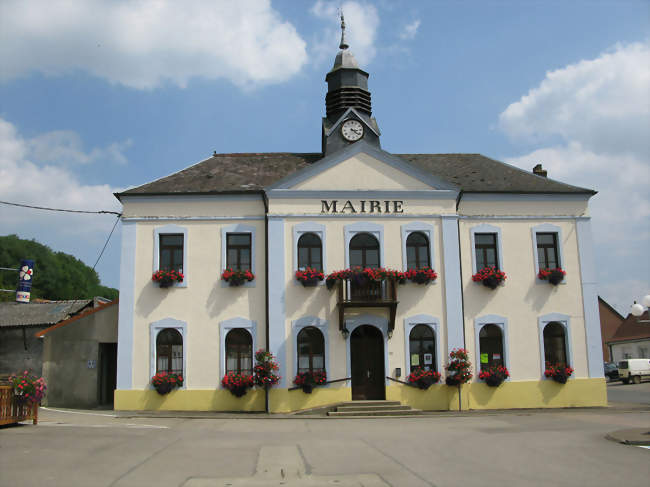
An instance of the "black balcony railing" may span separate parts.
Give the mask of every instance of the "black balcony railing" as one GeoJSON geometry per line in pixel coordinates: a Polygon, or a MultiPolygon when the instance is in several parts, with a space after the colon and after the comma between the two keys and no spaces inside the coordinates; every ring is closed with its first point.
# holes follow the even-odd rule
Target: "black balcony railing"
{"type": "Polygon", "coordinates": [[[354,278],[338,280],[337,286],[339,317],[339,327],[342,332],[345,327],[345,310],[349,308],[370,307],[388,308],[389,312],[389,335],[391,335],[394,328],[395,318],[398,301],[397,300],[397,283],[392,280],[374,281],[354,278]]]}

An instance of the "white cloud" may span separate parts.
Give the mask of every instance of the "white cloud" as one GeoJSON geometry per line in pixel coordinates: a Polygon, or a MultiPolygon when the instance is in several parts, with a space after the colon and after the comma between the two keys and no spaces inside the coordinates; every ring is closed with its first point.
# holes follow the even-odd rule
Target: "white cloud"
{"type": "Polygon", "coordinates": [[[0,6],[0,79],[11,79],[37,71],[50,75],[60,75],[81,70],[116,83],[139,89],[150,89],[167,82],[184,87],[191,78],[198,77],[210,79],[224,78],[239,86],[247,86],[285,81],[298,72],[307,60],[306,45],[292,24],[285,20],[271,7],[270,0],[198,0],[180,3],[170,0],[115,1],[109,0],[60,1],[40,0],[5,0],[0,6]]]}
{"type": "Polygon", "coordinates": [[[514,139],[534,142],[539,148],[521,156],[504,158],[509,162],[527,170],[542,162],[550,177],[571,184],[595,189],[600,193],[591,199],[590,207],[600,285],[599,291],[603,297],[621,305],[627,299],[629,305],[636,296],[646,294],[650,288],[650,261],[646,253],[650,243],[650,107],[650,43],[619,46],[593,60],[586,60],[549,73],[541,83],[518,101],[510,105],[500,116],[500,127],[514,139]],[[550,145],[552,138],[562,142],[550,145]]]}
{"type": "Polygon", "coordinates": [[[345,19],[346,29],[346,39],[351,51],[354,55],[361,68],[368,66],[376,56],[376,43],[377,33],[380,23],[379,15],[376,7],[369,3],[353,1],[345,2],[341,5],[337,2],[318,0],[311,9],[312,14],[327,22],[327,26],[316,36],[312,50],[315,63],[319,64],[325,59],[333,60],[341,38],[339,7],[342,8],[345,19]]]}
{"type": "Polygon", "coordinates": [[[46,133],[29,140],[27,146],[31,157],[40,163],[49,163],[65,165],[78,164],[89,164],[97,161],[112,162],[123,165],[127,163],[127,159],[123,152],[133,144],[131,138],[121,142],[113,143],[104,148],[94,148],[88,153],[83,150],[83,144],[81,138],[75,131],[61,130],[46,133]]]}
{"type": "MultiPolygon", "coordinates": [[[[35,140],[42,142],[44,136],[28,139],[22,137],[12,123],[0,118],[0,199],[21,204],[68,209],[121,211],[121,206],[112,193],[118,190],[107,185],[87,185],[79,181],[74,172],[67,167],[51,164],[49,160],[37,160],[32,149],[35,140]]],[[[15,233],[24,238],[33,238],[50,246],[55,250],[74,254],[92,267],[115,221],[115,217],[107,215],[89,215],[43,211],[0,205],[0,227],[3,235],[15,233]]],[[[119,257],[119,232],[111,239],[112,245],[98,269],[110,272],[110,284],[116,286],[119,257]]],[[[66,135],[57,139],[63,142],[62,148],[55,145],[56,136],[49,138],[50,147],[54,153],[65,154],[69,152],[69,140],[79,141],[78,135],[71,132],[53,132],[66,135]]],[[[91,160],[94,156],[77,150],[76,157],[81,160],[91,160]]]]}
{"type": "Polygon", "coordinates": [[[405,25],[402,31],[399,36],[402,40],[410,40],[414,39],[416,35],[421,22],[419,18],[411,23],[405,25]]]}

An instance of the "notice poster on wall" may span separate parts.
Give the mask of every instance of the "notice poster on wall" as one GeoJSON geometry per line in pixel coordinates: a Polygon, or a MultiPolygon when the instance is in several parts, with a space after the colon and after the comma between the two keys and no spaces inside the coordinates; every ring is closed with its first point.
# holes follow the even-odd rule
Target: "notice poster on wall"
{"type": "Polygon", "coordinates": [[[424,356],[424,364],[427,365],[431,365],[432,363],[432,354],[428,353],[425,353],[424,356]]]}
{"type": "Polygon", "coordinates": [[[495,353],[493,355],[493,360],[500,360],[501,358],[501,354],[495,353]]]}
{"type": "Polygon", "coordinates": [[[419,355],[417,354],[412,354],[411,357],[411,366],[419,366],[420,364],[419,359],[419,355]]]}
{"type": "Polygon", "coordinates": [[[489,362],[488,358],[488,354],[486,353],[481,353],[480,356],[480,360],[482,364],[486,364],[489,362]]]}

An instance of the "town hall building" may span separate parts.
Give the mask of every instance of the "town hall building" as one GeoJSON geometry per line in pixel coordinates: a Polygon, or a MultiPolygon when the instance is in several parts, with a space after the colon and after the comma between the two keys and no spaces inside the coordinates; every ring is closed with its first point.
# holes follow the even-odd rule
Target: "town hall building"
{"type": "Polygon", "coordinates": [[[344,28],[340,48],[328,76],[321,153],[218,154],[169,176],[116,194],[123,205],[116,410],[297,411],[355,400],[394,400],[421,410],[440,410],[603,406],[607,404],[588,201],[596,192],[549,179],[539,164],[531,173],[478,154],[391,154],[381,149],[379,124],[372,113],[368,76],[358,65],[346,42],[344,28]],[[270,389],[266,405],[264,389],[252,388],[240,398],[222,386],[222,378],[229,373],[252,374],[258,348],[272,352],[279,366],[280,381],[270,389]],[[445,384],[450,351],[466,348],[473,377],[460,387],[445,384]],[[159,372],[182,374],[183,384],[166,395],[157,393],[151,379],[159,372]],[[326,381],[307,393],[293,382],[296,375],[326,373],[326,381]],[[414,387],[408,376],[417,371],[440,373],[440,381],[427,388],[414,387]],[[505,366],[510,374],[497,388],[489,386],[479,373],[505,366]],[[183,274],[167,287],[151,277],[159,270],[183,274]],[[572,369],[565,384],[552,379],[548,368],[572,369]],[[300,279],[295,272],[308,269],[329,279],[300,279]],[[224,280],[230,271],[249,271],[241,282],[224,280]]]}

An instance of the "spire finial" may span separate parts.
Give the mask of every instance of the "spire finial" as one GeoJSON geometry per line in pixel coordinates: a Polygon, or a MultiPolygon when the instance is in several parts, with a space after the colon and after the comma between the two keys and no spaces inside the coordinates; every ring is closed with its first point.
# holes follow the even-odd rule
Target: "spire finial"
{"type": "Polygon", "coordinates": [[[345,25],[343,12],[341,9],[341,31],[342,29],[341,39],[340,43],[339,48],[343,50],[350,48],[345,39],[345,25]]]}

